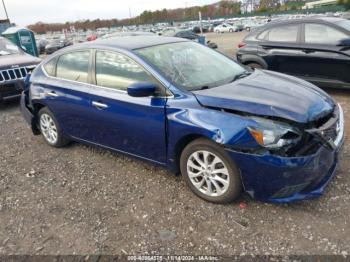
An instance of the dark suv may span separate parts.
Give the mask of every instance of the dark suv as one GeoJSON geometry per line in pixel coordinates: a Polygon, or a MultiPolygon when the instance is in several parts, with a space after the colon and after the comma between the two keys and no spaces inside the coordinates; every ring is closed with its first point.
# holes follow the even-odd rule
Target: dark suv
{"type": "Polygon", "coordinates": [[[25,78],[29,71],[32,71],[41,60],[38,58],[30,55],[26,53],[21,49],[8,40],[0,36],[0,103],[4,100],[19,97],[21,92],[23,91],[23,83],[25,78]]]}
{"type": "Polygon", "coordinates": [[[317,17],[311,18],[292,20],[287,20],[270,23],[251,32],[239,45],[237,56],[238,61],[254,68],[262,68],[285,73],[302,78],[323,87],[341,87],[350,88],[350,21],[344,19],[332,17],[317,17]]]}

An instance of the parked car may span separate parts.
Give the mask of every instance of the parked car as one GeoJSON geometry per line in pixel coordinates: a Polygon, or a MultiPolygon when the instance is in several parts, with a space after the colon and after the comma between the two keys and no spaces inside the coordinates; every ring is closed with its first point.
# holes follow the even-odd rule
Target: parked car
{"type": "Polygon", "coordinates": [[[251,32],[239,45],[237,56],[238,61],[254,68],[262,68],[289,74],[299,77],[318,85],[322,87],[339,87],[350,88],[350,21],[339,18],[331,17],[321,17],[317,18],[310,18],[272,22],[251,32]]]}
{"type": "Polygon", "coordinates": [[[87,36],[86,40],[89,41],[95,41],[98,37],[98,36],[93,34],[88,36],[87,36]]]}
{"type": "Polygon", "coordinates": [[[236,28],[236,32],[243,31],[245,28],[243,24],[239,23],[231,23],[233,24],[229,24],[235,26],[236,28]]]}
{"type": "Polygon", "coordinates": [[[222,25],[222,21],[215,21],[211,23],[210,22],[209,30],[208,28],[209,32],[214,32],[214,28],[220,25],[221,23],[222,25]]]}
{"type": "Polygon", "coordinates": [[[110,33],[102,36],[101,38],[104,39],[112,38],[117,37],[121,37],[138,36],[153,36],[156,34],[151,32],[145,32],[135,31],[133,32],[120,32],[110,33]]]}
{"type": "Polygon", "coordinates": [[[228,32],[233,33],[231,32],[236,32],[238,31],[238,27],[236,25],[232,25],[224,23],[214,28],[214,32],[219,33],[223,33],[228,32]]]}
{"type": "Polygon", "coordinates": [[[70,40],[66,39],[54,39],[47,45],[46,45],[45,49],[45,53],[47,54],[51,54],[65,47],[69,46],[73,44],[70,40]]]}
{"type": "MultiPolygon", "coordinates": [[[[193,31],[189,30],[178,30],[180,31],[168,32],[163,36],[178,37],[191,40],[194,41],[199,41],[199,35],[195,34],[193,31]]],[[[209,47],[213,49],[217,49],[218,47],[219,46],[215,43],[207,40],[206,45],[209,47]]]]}
{"type": "Polygon", "coordinates": [[[39,54],[43,54],[45,53],[45,49],[48,44],[49,44],[48,40],[47,40],[43,38],[42,40],[41,38],[38,42],[37,46],[39,53],[39,54]]]}
{"type": "Polygon", "coordinates": [[[14,98],[18,98],[23,90],[24,78],[27,76],[28,72],[32,71],[41,60],[38,58],[30,55],[25,52],[19,48],[6,38],[0,37],[0,104],[5,100],[13,99],[14,98]]]}
{"type": "MultiPolygon", "coordinates": [[[[200,25],[196,26],[194,26],[192,30],[193,32],[197,34],[201,33],[200,25]]],[[[205,33],[209,31],[209,25],[202,25],[202,32],[205,33]]]]}
{"type": "Polygon", "coordinates": [[[338,162],[338,153],[342,144],[344,132],[344,120],[342,108],[327,94],[312,84],[294,77],[270,71],[248,71],[236,62],[220,53],[195,42],[179,38],[151,36],[137,36],[99,40],[85,44],[81,44],[59,51],[39,65],[28,79],[21,100],[21,108],[23,115],[35,134],[42,134],[46,142],[53,147],[62,147],[70,141],[76,141],[105,148],[140,158],[182,173],[185,180],[194,193],[206,200],[217,203],[232,202],[244,190],[256,199],[280,203],[316,197],[321,195],[335,173],[338,162]]]}

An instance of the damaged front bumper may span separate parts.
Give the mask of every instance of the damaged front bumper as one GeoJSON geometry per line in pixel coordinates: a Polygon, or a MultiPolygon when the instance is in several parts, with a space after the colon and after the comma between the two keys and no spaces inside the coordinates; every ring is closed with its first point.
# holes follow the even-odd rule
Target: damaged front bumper
{"type": "Polygon", "coordinates": [[[261,155],[238,152],[230,149],[226,149],[228,153],[237,164],[241,172],[241,177],[245,191],[250,194],[253,198],[264,201],[276,203],[286,203],[301,200],[309,199],[318,197],[322,195],[326,187],[334,176],[338,165],[338,156],[344,140],[344,120],[343,111],[339,105],[340,114],[339,117],[339,127],[338,134],[334,142],[335,147],[332,150],[329,146],[323,145],[315,153],[311,155],[296,157],[284,157],[267,153],[261,155]]]}

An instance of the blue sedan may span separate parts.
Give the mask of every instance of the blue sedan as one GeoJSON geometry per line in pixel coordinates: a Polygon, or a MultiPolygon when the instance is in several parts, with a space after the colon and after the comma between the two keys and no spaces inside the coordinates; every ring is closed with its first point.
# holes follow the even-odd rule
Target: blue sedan
{"type": "Polygon", "coordinates": [[[321,195],[335,173],[338,163],[338,154],[343,141],[344,121],[342,108],[327,94],[312,84],[294,77],[270,71],[246,69],[228,57],[197,43],[178,38],[150,36],[136,36],[110,39],[73,46],[55,53],[40,64],[26,80],[21,100],[21,111],[35,135],[42,134],[46,142],[53,147],[61,147],[72,141],[94,145],[140,158],[168,168],[177,173],[181,173],[191,190],[201,198],[216,203],[228,203],[238,198],[243,190],[258,200],[280,203],[313,198],[321,195]]]}

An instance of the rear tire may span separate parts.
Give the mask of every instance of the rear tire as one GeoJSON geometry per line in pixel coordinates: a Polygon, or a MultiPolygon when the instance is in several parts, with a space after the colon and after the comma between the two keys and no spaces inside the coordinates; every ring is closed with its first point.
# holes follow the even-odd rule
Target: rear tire
{"type": "Polygon", "coordinates": [[[232,33],[235,31],[233,29],[229,29],[229,32],[232,33]]]}
{"type": "Polygon", "coordinates": [[[38,119],[38,124],[41,134],[42,134],[45,141],[47,143],[51,146],[58,148],[62,147],[68,144],[69,140],[65,138],[61,129],[56,119],[51,111],[46,107],[44,107],[39,111],[38,115],[39,121],[38,119]]]}
{"type": "Polygon", "coordinates": [[[207,139],[197,139],[186,146],[181,155],[180,162],[180,166],[181,172],[187,184],[196,195],[205,200],[214,203],[223,204],[232,202],[239,197],[242,191],[242,184],[239,170],[238,169],[233,161],[227,154],[223,148],[217,144],[207,139]]]}
{"type": "Polygon", "coordinates": [[[263,66],[261,64],[257,63],[250,63],[246,64],[246,65],[253,69],[263,69],[263,66]]]}

